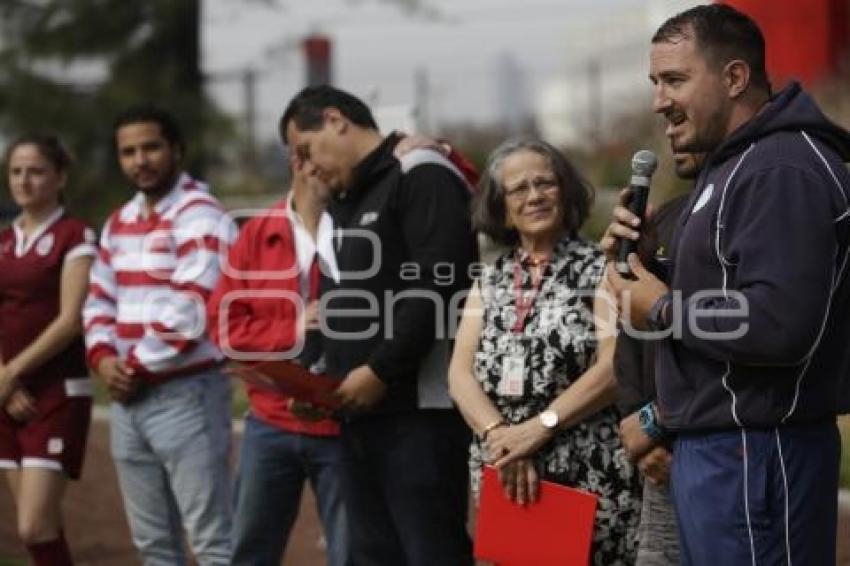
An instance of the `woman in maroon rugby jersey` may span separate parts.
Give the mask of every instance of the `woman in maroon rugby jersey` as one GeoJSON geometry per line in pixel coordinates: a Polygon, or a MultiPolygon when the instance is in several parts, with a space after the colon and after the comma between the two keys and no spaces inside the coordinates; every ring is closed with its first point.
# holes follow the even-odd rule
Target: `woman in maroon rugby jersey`
{"type": "Polygon", "coordinates": [[[81,330],[81,310],[88,284],[88,274],[96,249],[94,232],[80,221],[67,216],[61,204],[61,191],[66,185],[71,158],[56,136],[32,134],[20,137],[7,148],[5,163],[10,192],[21,213],[10,226],[0,232],[0,406],[0,463],[16,500],[18,532],[36,565],[64,566],[72,563],[62,529],[61,502],[68,479],[79,478],[91,413],[91,387],[85,362],[81,330]]]}

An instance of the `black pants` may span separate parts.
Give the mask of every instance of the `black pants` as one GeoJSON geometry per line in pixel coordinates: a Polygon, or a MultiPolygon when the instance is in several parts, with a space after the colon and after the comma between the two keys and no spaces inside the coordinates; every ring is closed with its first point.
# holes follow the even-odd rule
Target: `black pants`
{"type": "Polygon", "coordinates": [[[466,566],[472,564],[471,542],[466,527],[468,500],[468,472],[467,461],[470,436],[469,429],[454,410],[430,410],[363,418],[343,425],[342,435],[344,480],[343,485],[350,534],[351,566],[466,566]]]}

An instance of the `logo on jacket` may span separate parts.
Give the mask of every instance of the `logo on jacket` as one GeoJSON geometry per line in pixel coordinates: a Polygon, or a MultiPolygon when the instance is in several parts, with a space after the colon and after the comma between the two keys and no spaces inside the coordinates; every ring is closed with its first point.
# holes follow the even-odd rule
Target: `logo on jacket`
{"type": "Polygon", "coordinates": [[[367,212],[362,215],[359,222],[359,226],[364,226],[375,223],[378,220],[379,216],[378,212],[372,211],[374,212],[367,212]]]}
{"type": "Polygon", "coordinates": [[[62,437],[53,437],[48,440],[47,449],[48,454],[53,455],[58,455],[62,453],[64,449],[64,443],[62,437]]]}
{"type": "Polygon", "coordinates": [[[43,257],[48,255],[52,249],[54,244],[54,235],[51,233],[45,235],[40,238],[36,245],[36,251],[38,255],[43,257]]]}
{"type": "Polygon", "coordinates": [[[692,210],[692,213],[695,213],[704,207],[712,197],[714,188],[714,184],[709,184],[701,193],[692,210]]]}

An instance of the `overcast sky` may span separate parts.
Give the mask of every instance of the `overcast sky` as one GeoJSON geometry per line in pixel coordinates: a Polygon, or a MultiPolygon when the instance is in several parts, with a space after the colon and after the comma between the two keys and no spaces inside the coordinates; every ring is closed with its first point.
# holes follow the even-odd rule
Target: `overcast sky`
{"type": "MultiPolygon", "coordinates": [[[[430,113],[437,122],[464,120],[493,121],[501,115],[498,63],[507,52],[527,77],[528,100],[532,105],[543,88],[557,78],[583,72],[590,53],[603,54],[603,64],[616,64],[619,58],[631,56],[645,57],[652,21],[695,3],[682,0],[421,0],[430,10],[411,14],[400,7],[405,1],[379,0],[204,0],[203,55],[213,94],[227,111],[242,112],[243,104],[242,86],[234,72],[250,67],[260,71],[258,86],[258,130],[264,138],[273,135],[275,122],[289,98],[304,85],[304,67],[297,41],[311,31],[318,30],[333,36],[335,84],[382,105],[411,104],[414,99],[414,70],[425,69],[431,88],[430,113]]],[[[640,60],[626,71],[639,86],[645,83],[646,70],[640,60]]]]}

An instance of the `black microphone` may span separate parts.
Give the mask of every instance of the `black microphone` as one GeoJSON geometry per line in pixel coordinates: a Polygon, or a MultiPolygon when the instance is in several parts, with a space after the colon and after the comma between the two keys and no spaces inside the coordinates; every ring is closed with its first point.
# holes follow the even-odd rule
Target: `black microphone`
{"type": "MultiPolygon", "coordinates": [[[[651,178],[657,167],[658,162],[654,152],[647,150],[640,150],[634,154],[631,164],[632,174],[629,187],[631,194],[628,209],[641,219],[640,231],[644,228],[646,204],[647,206],[651,178]]],[[[633,276],[629,267],[627,259],[629,254],[637,252],[637,241],[621,238],[616,265],[616,269],[621,275],[631,277],[633,276]]]]}

